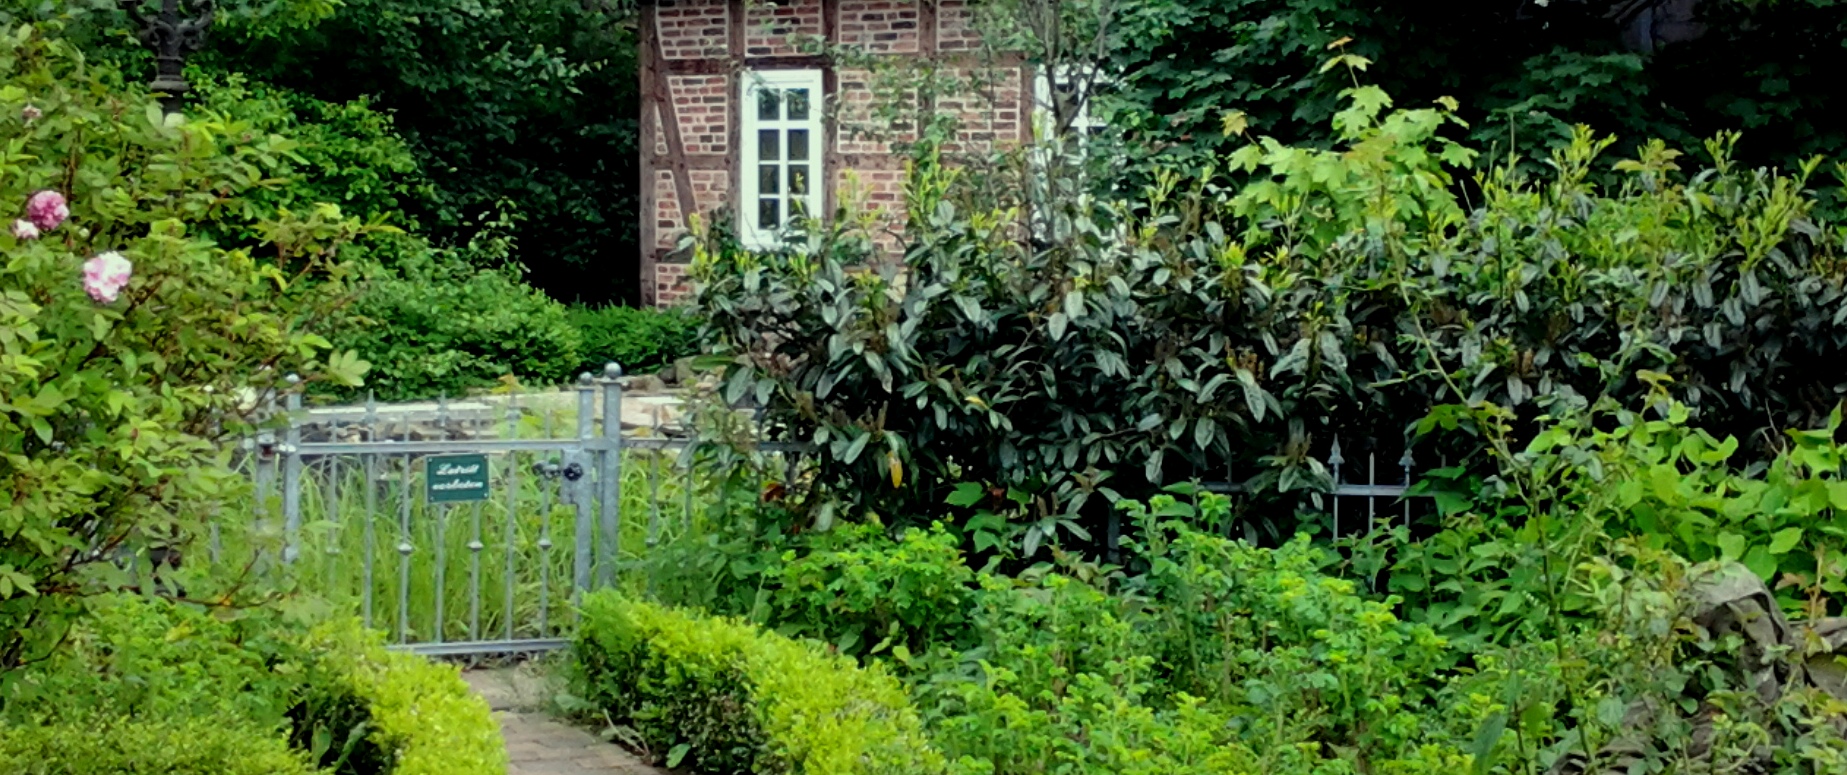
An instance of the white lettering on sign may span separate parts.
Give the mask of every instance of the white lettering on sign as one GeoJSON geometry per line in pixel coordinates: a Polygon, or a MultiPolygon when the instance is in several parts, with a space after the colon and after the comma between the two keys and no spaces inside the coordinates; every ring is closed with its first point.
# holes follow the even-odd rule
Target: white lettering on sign
{"type": "Polygon", "coordinates": [[[460,466],[447,463],[443,463],[438,466],[436,473],[439,476],[450,476],[471,475],[479,473],[480,467],[479,463],[466,466],[460,466]]]}
{"type": "Polygon", "coordinates": [[[454,480],[456,481],[440,482],[430,485],[430,489],[440,491],[481,489],[485,487],[485,482],[473,480],[454,480]]]}

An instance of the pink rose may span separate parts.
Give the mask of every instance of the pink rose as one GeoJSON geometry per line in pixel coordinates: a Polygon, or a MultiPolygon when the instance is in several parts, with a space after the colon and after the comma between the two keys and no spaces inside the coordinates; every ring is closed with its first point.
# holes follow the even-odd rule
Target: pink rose
{"type": "Polygon", "coordinates": [[[92,298],[99,302],[106,303],[113,303],[122,289],[129,282],[132,272],[132,263],[120,254],[112,251],[101,254],[90,259],[83,264],[84,275],[83,286],[92,298]]]}
{"type": "Polygon", "coordinates": [[[40,230],[30,221],[24,219],[20,219],[15,221],[12,227],[12,233],[19,241],[26,241],[38,239],[40,236],[40,230]]]}
{"type": "Polygon", "coordinates": [[[42,231],[56,230],[69,216],[69,209],[65,198],[60,192],[53,190],[43,190],[34,194],[28,201],[26,209],[26,218],[42,231]]]}

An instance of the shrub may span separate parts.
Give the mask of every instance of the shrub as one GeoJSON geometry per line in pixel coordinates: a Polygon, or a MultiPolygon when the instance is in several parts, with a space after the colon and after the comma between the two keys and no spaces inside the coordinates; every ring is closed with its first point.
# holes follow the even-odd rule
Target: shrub
{"type": "Polygon", "coordinates": [[[286,741],[270,730],[203,716],[166,719],[93,718],[85,721],[0,728],[0,770],[13,775],[310,775],[320,772],[307,762],[304,753],[290,749],[286,741]]]}
{"type": "MultiPolygon", "coordinates": [[[[70,645],[44,663],[18,673],[0,697],[0,720],[12,725],[63,728],[121,725],[156,739],[174,725],[221,725],[255,750],[293,749],[333,775],[496,775],[505,771],[506,758],[496,723],[485,703],[470,692],[453,667],[386,650],[377,636],[345,617],[310,626],[311,610],[209,611],[190,605],[126,596],[100,598],[95,613],[73,629],[70,645]]],[[[42,746],[65,745],[55,734],[42,746]]]]}
{"type": "MultiPolygon", "coordinates": [[[[424,258],[411,257],[397,270],[381,270],[370,280],[331,339],[337,347],[350,348],[373,365],[365,387],[383,400],[408,400],[460,395],[509,375],[524,381],[550,385],[569,381],[580,361],[581,340],[564,306],[520,281],[511,269],[470,267],[452,255],[437,253],[424,258]]],[[[336,391],[350,397],[355,391],[336,391]]]]}
{"type": "Polygon", "coordinates": [[[0,490],[12,493],[0,531],[0,674],[45,656],[90,595],[128,583],[113,562],[155,540],[183,540],[246,485],[222,465],[221,441],[252,430],[247,411],[236,398],[243,388],[269,395],[291,372],[310,382],[359,383],[365,364],[332,352],[313,328],[341,305],[345,270],[337,254],[362,228],[328,207],[268,221],[243,214],[248,195],[277,171],[277,158],[291,151],[287,138],[247,136],[230,118],[169,118],[140,87],[118,87],[120,74],[92,64],[53,32],[27,26],[0,32],[0,131],[13,149],[0,164],[0,203],[5,203],[4,263],[0,263],[0,490]],[[266,239],[261,255],[219,247],[201,237],[199,224],[235,218],[266,239]],[[86,266],[118,270],[85,284],[86,266]],[[38,224],[14,222],[36,214],[38,224]]]}
{"type": "MultiPolygon", "coordinates": [[[[1846,287],[1841,232],[1810,217],[1809,166],[1788,176],[1731,164],[1731,137],[1709,143],[1712,169],[1681,172],[1678,153],[1657,144],[1619,163],[1621,186],[1603,189],[1587,180],[1607,142],[1584,130],[1551,160],[1557,173],[1538,180],[1499,167],[1480,173],[1477,196],[1455,194],[1476,153],[1445,138],[1457,123],[1447,105],[1395,111],[1383,91],[1360,86],[1334,121],[1342,147],[1319,151],[1258,139],[1216,160],[1248,183],[1224,193],[1173,170],[1141,201],[1061,200],[1033,240],[1006,209],[970,206],[991,189],[1015,196],[1024,184],[941,168],[925,155],[910,185],[903,269],[879,261],[853,231],[827,231],[773,254],[748,253],[714,240],[698,249],[694,266],[709,346],[732,359],[728,398],[756,397],[773,435],[817,446],[815,486],[853,509],[925,521],[964,480],[1020,490],[1037,499],[1027,518],[1100,545],[1110,495],[1145,496],[1167,482],[1234,475],[1273,506],[1241,527],[1277,542],[1296,532],[1296,506],[1333,484],[1326,460],[1332,441],[1378,439],[1394,457],[1406,428],[1436,405],[1468,400],[1511,408],[1527,424],[1553,407],[1643,395],[1643,370],[1670,375],[1673,395],[1696,409],[1699,426],[1751,442],[1817,423],[1847,383],[1846,287]]],[[[1459,433],[1425,441],[1459,458],[1475,451],[1473,439],[1459,433]]]]}
{"type": "Polygon", "coordinates": [[[910,529],[894,542],[877,526],[845,526],[815,538],[805,556],[792,550],[784,554],[774,596],[773,624],[784,633],[828,641],[841,653],[859,657],[892,652],[901,662],[936,645],[954,643],[966,630],[974,574],[962,560],[958,538],[938,524],[929,531],[910,529]]]}
{"type": "Polygon", "coordinates": [[[310,651],[317,655],[314,672],[327,676],[324,683],[310,687],[309,709],[340,710],[343,699],[362,709],[366,722],[366,740],[377,752],[378,769],[352,769],[355,775],[488,775],[505,772],[507,760],[498,725],[485,702],[469,690],[455,666],[435,663],[414,655],[386,651],[379,634],[364,630],[350,618],[319,627],[308,640],[310,651]]]}
{"type": "Polygon", "coordinates": [[[671,609],[637,602],[607,590],[585,597],[581,627],[573,645],[575,691],[583,703],[616,723],[631,726],[650,750],[664,755],[669,767],[687,766],[693,772],[829,775],[856,773],[928,773],[945,771],[944,759],[926,742],[918,719],[901,686],[877,666],[861,668],[812,644],[761,631],[734,620],[700,618],[671,609]]]}
{"type": "Polygon", "coordinates": [[[581,335],[583,361],[579,370],[600,374],[604,364],[612,361],[621,365],[627,373],[646,373],[674,363],[677,359],[698,353],[698,320],[683,310],[621,307],[617,306],[593,307],[575,305],[570,308],[570,319],[581,335]]]}

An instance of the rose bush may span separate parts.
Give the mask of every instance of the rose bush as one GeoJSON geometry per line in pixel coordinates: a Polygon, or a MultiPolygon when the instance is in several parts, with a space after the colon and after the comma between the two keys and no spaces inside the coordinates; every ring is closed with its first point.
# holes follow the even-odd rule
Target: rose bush
{"type": "MultiPolygon", "coordinates": [[[[0,512],[0,684],[51,650],[90,595],[129,583],[125,559],[152,542],[183,541],[243,484],[225,465],[224,437],[247,430],[252,420],[231,398],[243,387],[270,394],[291,374],[305,380],[357,384],[366,367],[352,355],[336,355],[312,328],[344,299],[339,251],[364,228],[330,206],[249,224],[270,241],[258,251],[227,250],[200,237],[199,224],[247,217],[243,197],[270,184],[295,144],[287,138],[248,131],[229,118],[165,115],[152,97],[109,68],[88,62],[51,27],[23,26],[0,34],[0,216],[17,218],[0,245],[0,491],[7,494],[0,512]]],[[[201,577],[182,584],[192,593],[215,588],[201,577]]]]}

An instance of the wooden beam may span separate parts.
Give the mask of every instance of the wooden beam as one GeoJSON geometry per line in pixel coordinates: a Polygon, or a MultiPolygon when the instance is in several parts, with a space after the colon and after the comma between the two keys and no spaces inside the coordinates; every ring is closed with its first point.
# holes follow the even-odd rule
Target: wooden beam
{"type": "Polygon", "coordinates": [[[726,197],[731,204],[733,223],[726,225],[735,230],[747,206],[742,200],[743,152],[744,139],[742,127],[747,106],[743,104],[743,64],[746,51],[747,0],[727,0],[727,48],[729,59],[722,62],[726,79],[726,103],[729,107],[727,126],[727,145],[728,157],[724,164],[727,182],[726,197]]]}
{"type": "MultiPolygon", "coordinates": [[[[940,59],[937,0],[918,0],[918,20],[919,50],[933,76],[940,59]]],[[[923,140],[927,126],[934,117],[936,109],[936,91],[931,87],[923,90],[918,95],[918,118],[916,130],[919,141],[923,140]]]]}
{"type": "MultiPolygon", "coordinates": [[[[725,75],[734,72],[733,62],[741,62],[743,68],[749,70],[802,69],[823,69],[831,64],[829,56],[803,54],[748,57],[729,59],[666,59],[661,66],[664,72],[673,75],[725,75]]],[[[1020,66],[1025,58],[1018,54],[997,54],[990,57],[964,52],[940,52],[937,60],[944,66],[968,68],[982,67],[1011,68],[1020,66]]],[[[876,57],[908,57],[917,55],[910,52],[870,54],[876,57]]]]}
{"type": "MultiPolygon", "coordinates": [[[[729,169],[731,156],[727,154],[695,154],[689,153],[684,157],[689,169],[697,171],[721,171],[729,169]]],[[[663,154],[648,154],[648,162],[658,169],[669,165],[673,162],[670,156],[663,154]]]]}
{"type": "MultiPolygon", "coordinates": [[[[666,152],[683,224],[689,228],[697,206],[690,177],[690,172],[676,107],[669,78],[658,73],[652,78],[653,97],[666,145],[666,152]]],[[[650,59],[657,62],[664,58],[658,31],[650,26],[643,29],[645,39],[644,47],[649,53],[650,59]]],[[[646,147],[644,153],[653,154],[653,147],[646,147]]]]}
{"type": "Polygon", "coordinates": [[[837,163],[842,164],[844,169],[863,170],[894,171],[903,170],[907,158],[890,153],[880,154],[843,153],[837,155],[837,163]]]}
{"type": "Polygon", "coordinates": [[[655,82],[662,78],[654,52],[658,35],[655,3],[643,0],[639,9],[640,44],[638,55],[640,118],[639,142],[640,146],[639,231],[639,303],[646,307],[657,306],[658,228],[659,204],[656,192],[656,170],[662,162],[655,157],[657,108],[653,98],[655,82]]]}
{"type": "MultiPolygon", "coordinates": [[[[823,207],[820,216],[825,220],[831,220],[838,206],[838,194],[834,182],[837,171],[841,169],[838,151],[838,74],[831,57],[825,57],[820,66],[823,84],[823,116],[821,138],[822,147],[821,157],[822,167],[818,182],[823,188],[823,207]],[[833,98],[831,102],[825,98],[833,98]]],[[[823,40],[832,43],[838,40],[839,18],[839,0],[821,0],[822,12],[823,40]]]]}

